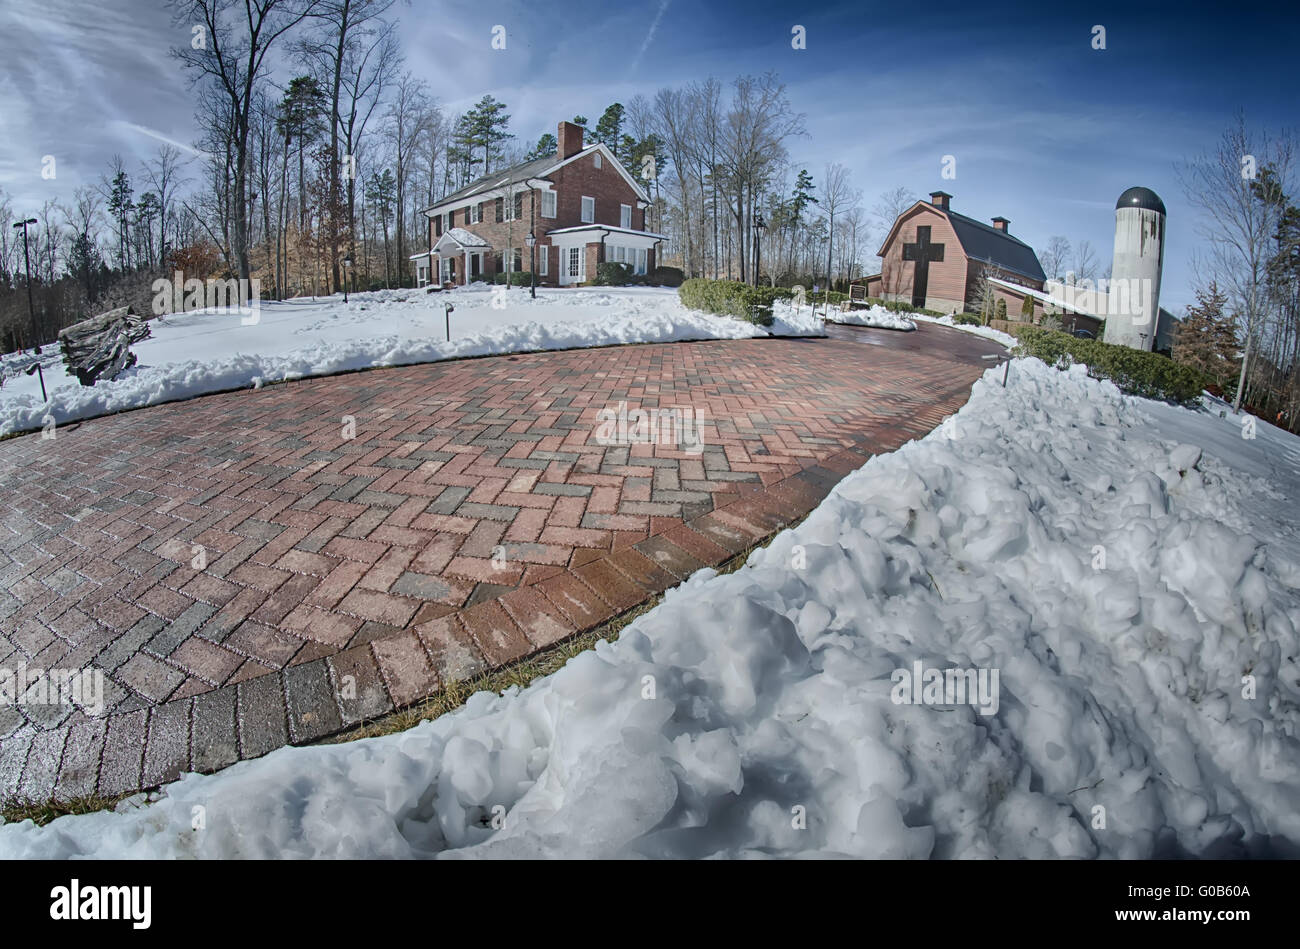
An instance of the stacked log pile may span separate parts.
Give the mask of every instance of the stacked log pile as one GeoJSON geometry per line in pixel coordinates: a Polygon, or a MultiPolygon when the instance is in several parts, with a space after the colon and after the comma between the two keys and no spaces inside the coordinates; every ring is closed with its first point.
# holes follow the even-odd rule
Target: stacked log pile
{"type": "Polygon", "coordinates": [[[58,333],[64,361],[83,386],[93,386],[99,378],[112,379],[135,364],[137,357],[130,349],[131,345],[149,337],[151,333],[148,323],[137,315],[132,306],[124,306],[107,312],[65,328],[58,333]]]}

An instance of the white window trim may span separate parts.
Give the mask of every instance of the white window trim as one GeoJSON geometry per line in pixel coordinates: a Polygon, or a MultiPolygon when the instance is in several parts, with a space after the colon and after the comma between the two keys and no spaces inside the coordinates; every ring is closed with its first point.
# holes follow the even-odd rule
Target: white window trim
{"type": "Polygon", "coordinates": [[[538,255],[539,266],[538,271],[540,276],[549,276],[549,247],[545,245],[540,245],[536,248],[538,255]]]}
{"type": "Polygon", "coordinates": [[[541,210],[540,217],[553,219],[557,217],[558,202],[558,194],[553,190],[542,190],[541,210]],[[547,206],[549,202],[550,208],[550,214],[547,213],[547,206]]]}
{"type": "Polygon", "coordinates": [[[481,203],[475,203],[470,205],[470,224],[477,224],[481,223],[481,203]]]}
{"type": "Polygon", "coordinates": [[[581,199],[580,216],[580,222],[586,224],[594,223],[595,213],[595,198],[583,195],[581,199]],[[586,210],[590,205],[590,215],[586,210]]]}
{"type": "Polygon", "coordinates": [[[598,151],[594,153],[594,166],[597,170],[602,168],[602,154],[598,151]]]}
{"type": "Polygon", "coordinates": [[[620,204],[620,227],[630,230],[632,229],[632,206],[625,204],[620,204]]]}

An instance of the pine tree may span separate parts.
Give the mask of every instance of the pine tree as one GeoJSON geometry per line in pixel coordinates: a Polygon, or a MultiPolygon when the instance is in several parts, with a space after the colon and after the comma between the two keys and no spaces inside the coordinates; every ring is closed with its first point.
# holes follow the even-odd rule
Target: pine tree
{"type": "Polygon", "coordinates": [[[484,95],[465,116],[469,133],[469,144],[471,151],[475,148],[481,148],[483,156],[484,174],[490,173],[493,160],[501,157],[503,142],[515,136],[505,131],[511,116],[505,112],[506,104],[497,100],[492,95],[484,95]]]}
{"type": "Polygon", "coordinates": [[[367,181],[364,194],[367,204],[372,208],[381,225],[384,243],[385,284],[387,288],[391,283],[391,273],[389,247],[389,223],[392,218],[396,199],[396,181],[390,169],[384,169],[383,173],[373,172],[367,181]]]}
{"type": "Polygon", "coordinates": [[[1196,304],[1188,307],[1187,318],[1176,328],[1172,349],[1172,358],[1177,362],[1203,371],[1216,385],[1226,388],[1237,375],[1239,350],[1235,326],[1236,320],[1224,312],[1229,298],[1212,280],[1208,287],[1195,290],[1196,304]]]}
{"type": "Polygon", "coordinates": [[[479,163],[472,153],[476,143],[471,119],[468,113],[458,117],[454,124],[447,154],[448,169],[455,169],[456,175],[455,188],[464,187],[472,179],[474,167],[479,163]]]}
{"type": "Polygon", "coordinates": [[[994,318],[1000,320],[1005,321],[1007,318],[1007,307],[1005,299],[999,298],[996,305],[994,318]]]}
{"type": "Polygon", "coordinates": [[[1022,320],[1032,322],[1035,308],[1035,302],[1033,297],[1029,294],[1025,293],[1022,303],[1020,314],[1022,320]]]}
{"type": "Polygon", "coordinates": [[[531,151],[526,154],[525,159],[530,160],[556,155],[558,144],[556,137],[550,133],[544,133],[539,139],[537,143],[531,151]]]}
{"type": "Polygon", "coordinates": [[[289,147],[296,145],[298,153],[299,233],[305,233],[307,226],[305,159],[306,150],[325,130],[327,105],[325,93],[317,81],[311,76],[299,76],[291,79],[285,94],[279,105],[277,119],[277,131],[284,136],[286,147],[286,160],[289,147]]]}
{"type": "Polygon", "coordinates": [[[597,124],[593,135],[594,141],[605,145],[616,153],[622,137],[622,127],[624,119],[625,109],[621,104],[616,102],[610,105],[603,113],[597,124]]]}
{"type": "Polygon", "coordinates": [[[809,204],[816,203],[811,193],[816,190],[812,177],[806,169],[802,169],[798,174],[792,197],[787,204],[790,229],[790,243],[788,269],[793,271],[794,265],[794,251],[798,236],[799,227],[805,211],[809,204]]]}

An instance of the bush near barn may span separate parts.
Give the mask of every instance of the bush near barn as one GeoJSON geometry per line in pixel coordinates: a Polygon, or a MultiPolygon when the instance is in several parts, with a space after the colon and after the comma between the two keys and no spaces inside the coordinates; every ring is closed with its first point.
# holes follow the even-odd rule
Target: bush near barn
{"type": "Polygon", "coordinates": [[[1012,324],[1008,329],[1019,341],[1014,354],[1037,357],[1047,364],[1063,369],[1074,363],[1087,364],[1091,377],[1109,379],[1123,391],[1129,394],[1187,405],[1193,404],[1198,400],[1208,381],[1202,373],[1159,354],[1077,337],[1061,331],[1046,329],[1039,326],[1012,324]]]}

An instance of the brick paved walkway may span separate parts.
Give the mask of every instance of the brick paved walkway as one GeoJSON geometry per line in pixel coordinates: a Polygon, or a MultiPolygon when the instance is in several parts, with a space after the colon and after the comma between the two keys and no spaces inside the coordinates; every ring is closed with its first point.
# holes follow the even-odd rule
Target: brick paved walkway
{"type": "Polygon", "coordinates": [[[287,744],[313,740],[421,699],[440,688],[597,626],[706,565],[718,564],[812,509],[838,480],[876,454],[924,434],[964,403],[972,382],[1002,348],[966,334],[929,326],[911,334],[840,327],[832,339],[680,343],[513,356],[356,373],[201,398],[65,427],[52,442],[31,434],[0,445],[0,669],[102,669],[106,718],[60,703],[0,706],[0,798],[112,794],[156,785],[189,770],[211,771],[287,744]],[[705,414],[702,452],[645,444],[606,447],[597,443],[598,412],[622,401],[635,408],[686,406],[705,414]]]}

